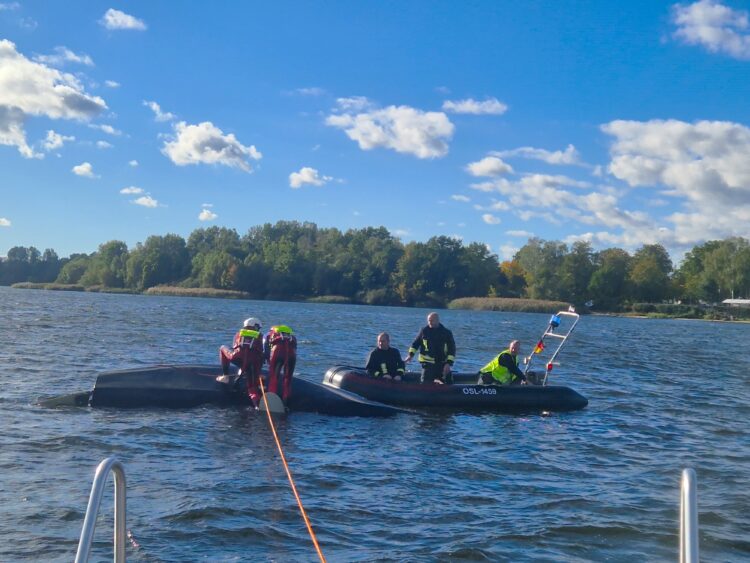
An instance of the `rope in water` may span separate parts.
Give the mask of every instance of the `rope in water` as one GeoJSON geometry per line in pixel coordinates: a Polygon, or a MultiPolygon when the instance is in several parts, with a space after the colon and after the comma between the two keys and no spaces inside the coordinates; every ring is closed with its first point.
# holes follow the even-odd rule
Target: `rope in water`
{"type": "Polygon", "coordinates": [[[262,378],[258,377],[267,416],[270,427],[287,476],[298,505],[300,511],[318,555],[322,563],[326,563],[326,560],[321,550],[314,532],[303,505],[288,465],[274,425],[272,415],[267,401],[265,388],[263,384],[262,378]]]}

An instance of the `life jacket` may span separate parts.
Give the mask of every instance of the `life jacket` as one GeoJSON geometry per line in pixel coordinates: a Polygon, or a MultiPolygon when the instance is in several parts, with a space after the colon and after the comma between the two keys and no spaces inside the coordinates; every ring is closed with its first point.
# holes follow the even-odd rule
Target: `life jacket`
{"type": "Polygon", "coordinates": [[[238,334],[237,347],[242,348],[246,347],[249,348],[253,348],[256,340],[260,335],[260,332],[255,330],[246,328],[242,328],[238,334]]]}
{"type": "Polygon", "coordinates": [[[278,325],[272,327],[267,336],[268,345],[273,349],[274,347],[283,343],[286,344],[293,349],[296,349],[296,339],[291,328],[285,325],[278,325]]]}
{"type": "Polygon", "coordinates": [[[511,383],[516,376],[505,366],[499,364],[500,357],[505,354],[509,355],[517,367],[517,359],[511,354],[509,349],[506,349],[480,370],[480,373],[490,373],[493,379],[500,385],[507,385],[511,383]]]}

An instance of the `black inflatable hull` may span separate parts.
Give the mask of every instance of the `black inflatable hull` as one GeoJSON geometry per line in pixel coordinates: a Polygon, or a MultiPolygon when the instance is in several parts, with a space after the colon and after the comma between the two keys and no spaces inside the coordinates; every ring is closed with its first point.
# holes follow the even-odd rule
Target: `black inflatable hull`
{"type": "Polygon", "coordinates": [[[515,413],[534,412],[562,412],[579,410],[587,406],[588,400],[571,388],[563,386],[547,386],[533,385],[513,386],[475,385],[476,374],[455,374],[453,385],[420,384],[418,374],[408,372],[402,382],[371,378],[363,369],[341,366],[329,368],[323,380],[326,385],[351,392],[371,400],[400,407],[460,411],[485,411],[515,413]]]}
{"type": "MultiPolygon", "coordinates": [[[[205,404],[239,404],[248,402],[244,393],[236,391],[233,386],[218,382],[215,378],[221,374],[221,367],[209,365],[163,365],[150,367],[105,372],[98,375],[89,403],[94,407],[140,408],[145,407],[187,408],[205,404]]],[[[392,405],[380,404],[346,391],[319,384],[295,376],[292,383],[292,391],[287,405],[290,411],[303,411],[342,416],[387,416],[406,411],[392,405]]]]}

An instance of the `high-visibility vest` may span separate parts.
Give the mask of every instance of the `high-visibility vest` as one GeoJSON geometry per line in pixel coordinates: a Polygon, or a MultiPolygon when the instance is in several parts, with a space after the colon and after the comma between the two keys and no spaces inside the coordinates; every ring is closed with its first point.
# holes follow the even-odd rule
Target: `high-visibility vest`
{"type": "Polygon", "coordinates": [[[499,364],[500,357],[506,354],[510,356],[516,366],[517,366],[517,359],[511,354],[509,349],[506,349],[480,370],[480,373],[490,373],[493,379],[499,383],[497,384],[505,385],[510,384],[516,376],[506,367],[499,364]]]}

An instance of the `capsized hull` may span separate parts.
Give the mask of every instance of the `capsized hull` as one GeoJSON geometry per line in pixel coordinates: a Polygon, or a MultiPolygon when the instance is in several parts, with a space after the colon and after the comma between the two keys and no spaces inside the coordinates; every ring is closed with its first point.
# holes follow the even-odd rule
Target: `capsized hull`
{"type": "MultiPolygon", "coordinates": [[[[186,408],[206,404],[236,404],[248,402],[245,394],[230,384],[221,383],[215,378],[222,373],[220,367],[213,365],[161,365],[141,368],[111,371],[99,374],[89,400],[92,407],[140,408],[149,407],[186,408]]],[[[387,416],[406,411],[392,405],[380,404],[348,392],[305,380],[295,376],[292,381],[292,391],[287,405],[290,411],[303,411],[344,416],[387,416]]]]}
{"type": "Polygon", "coordinates": [[[369,377],[363,369],[343,366],[329,368],[324,377],[324,384],[351,392],[371,400],[400,407],[460,411],[488,411],[513,413],[532,412],[561,412],[578,410],[587,406],[588,400],[571,388],[563,386],[517,385],[513,386],[481,385],[474,384],[477,378],[476,374],[455,374],[453,385],[421,384],[416,373],[407,373],[403,381],[399,382],[369,377]]]}

